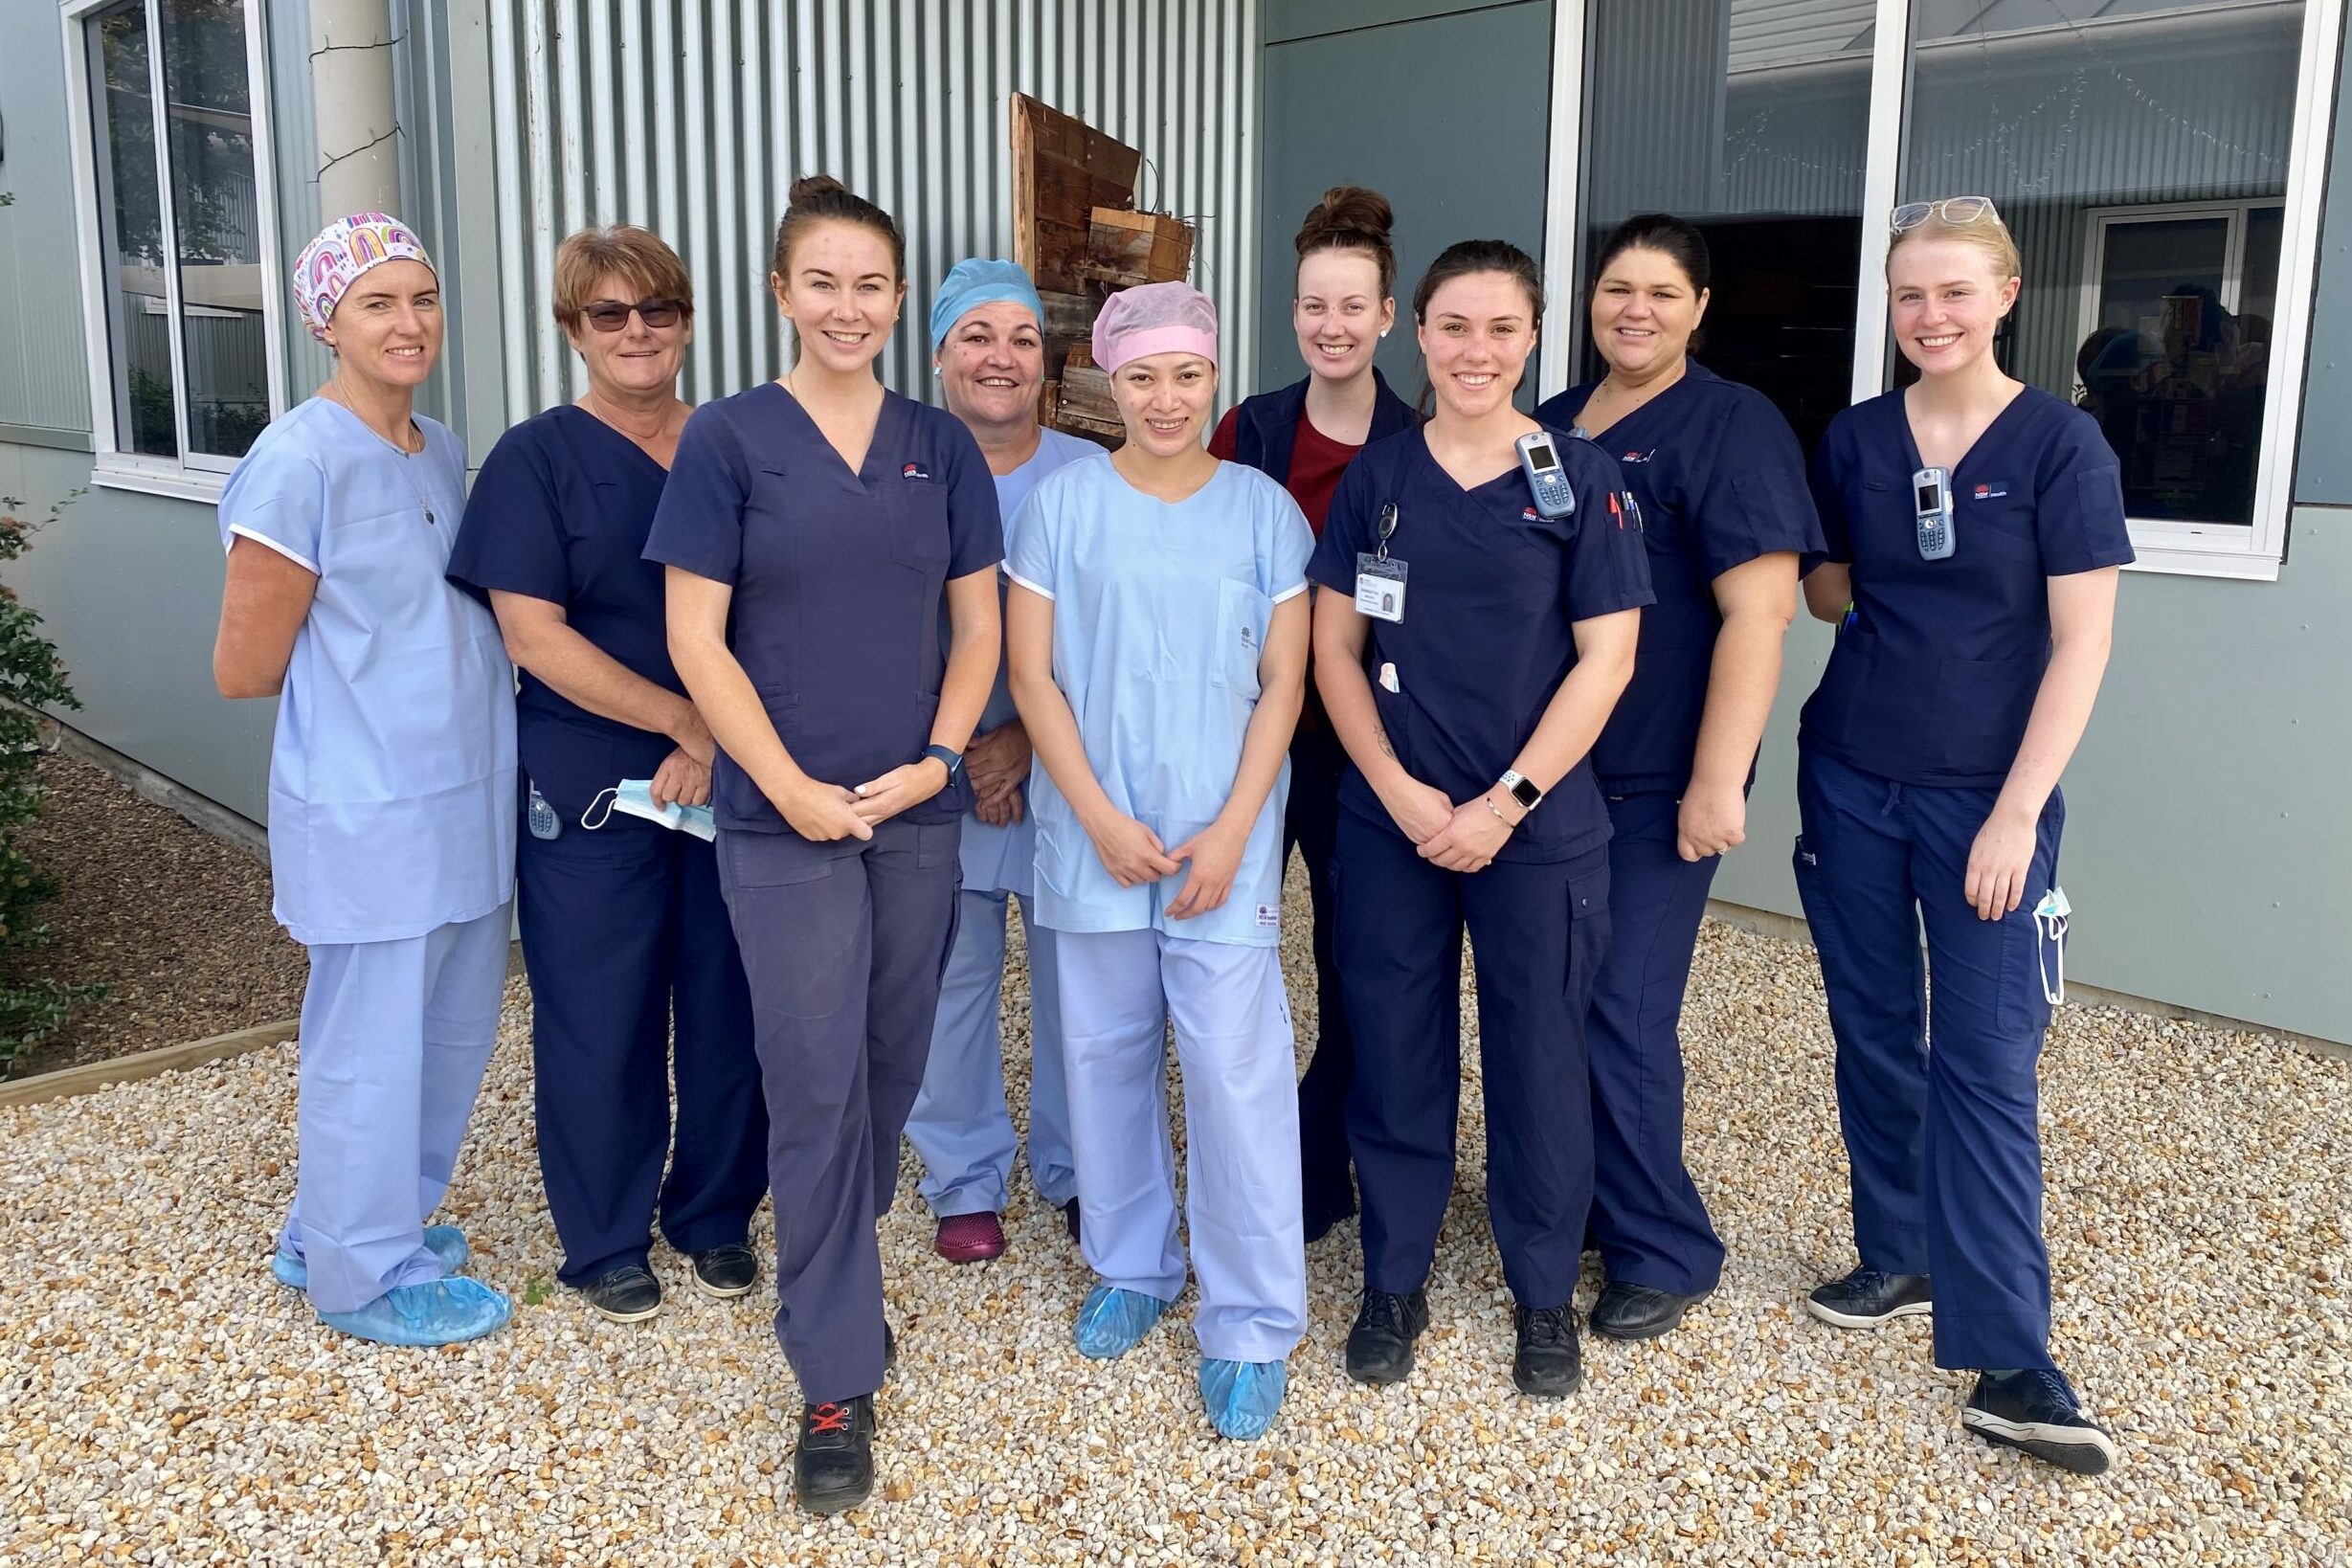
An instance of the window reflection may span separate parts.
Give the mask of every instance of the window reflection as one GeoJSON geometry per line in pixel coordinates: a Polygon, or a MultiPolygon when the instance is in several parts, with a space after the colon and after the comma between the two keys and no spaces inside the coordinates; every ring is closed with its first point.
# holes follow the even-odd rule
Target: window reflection
{"type": "Polygon", "coordinates": [[[1966,193],[1992,194],[2022,248],[2025,289],[1998,347],[2010,373],[2092,411],[2121,459],[2127,504],[2134,517],[2250,524],[2264,406],[2303,5],[2297,0],[2255,0],[2225,7],[2143,0],[1914,0],[1911,94],[1900,193],[1906,199],[1966,193]]]}

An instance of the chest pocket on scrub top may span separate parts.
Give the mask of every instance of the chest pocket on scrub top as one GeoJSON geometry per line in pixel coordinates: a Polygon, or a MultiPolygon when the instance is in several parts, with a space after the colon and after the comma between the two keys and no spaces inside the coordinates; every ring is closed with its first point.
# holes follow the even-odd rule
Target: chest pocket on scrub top
{"type": "Polygon", "coordinates": [[[1272,600],[1252,584],[1230,578],[1219,579],[1218,656],[1211,663],[1213,683],[1252,701],[1260,695],[1260,664],[1272,612],[1272,600]]]}

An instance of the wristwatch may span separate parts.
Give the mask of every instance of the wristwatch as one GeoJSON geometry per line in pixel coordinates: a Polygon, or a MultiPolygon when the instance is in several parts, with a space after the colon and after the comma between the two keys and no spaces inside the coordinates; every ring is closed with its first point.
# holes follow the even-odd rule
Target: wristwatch
{"type": "Polygon", "coordinates": [[[925,747],[918,760],[935,758],[945,766],[948,775],[947,784],[952,788],[960,776],[963,764],[962,754],[937,743],[925,747]]]}
{"type": "Polygon", "coordinates": [[[1523,811],[1532,811],[1544,796],[1544,792],[1531,779],[1513,770],[1507,770],[1500,775],[1500,782],[1523,811]]]}

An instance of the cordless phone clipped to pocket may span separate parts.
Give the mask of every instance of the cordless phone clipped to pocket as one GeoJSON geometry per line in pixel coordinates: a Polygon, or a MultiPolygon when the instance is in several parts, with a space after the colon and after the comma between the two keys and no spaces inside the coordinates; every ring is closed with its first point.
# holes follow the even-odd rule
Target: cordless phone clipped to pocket
{"type": "Polygon", "coordinates": [[[1954,552],[1953,511],[1949,472],[1943,468],[1931,466],[1919,470],[1914,477],[1916,538],[1920,556],[1927,561],[1949,558],[1954,552]]]}
{"type": "Polygon", "coordinates": [[[1521,436],[1514,444],[1531,490],[1535,510],[1544,518],[1557,519],[1572,515],[1576,508],[1575,494],[1549,432],[1537,431],[1521,436]]]}

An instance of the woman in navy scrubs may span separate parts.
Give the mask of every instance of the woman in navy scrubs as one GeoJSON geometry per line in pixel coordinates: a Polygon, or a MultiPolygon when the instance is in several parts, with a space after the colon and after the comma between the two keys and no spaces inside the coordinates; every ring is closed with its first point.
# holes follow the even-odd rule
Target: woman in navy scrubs
{"type": "Polygon", "coordinates": [[[1608,819],[1586,755],[1633,670],[1640,607],[1652,597],[1638,523],[1604,453],[1538,425],[1512,406],[1543,312],[1534,261],[1504,241],[1467,241],[1445,250],[1418,285],[1413,306],[1436,404],[1429,424],[1370,444],[1343,477],[1309,573],[1317,585],[1314,659],[1323,699],[1351,762],[1339,790],[1336,949],[1357,1049],[1347,1120],[1361,1197],[1365,1291],[1345,1353],[1350,1377],[1378,1384],[1404,1378],[1428,1316],[1424,1291],[1452,1182],[1460,1075],[1459,976],[1465,926],[1475,950],[1489,1143],[1488,1199],[1515,1310],[1514,1384],[1529,1396],[1561,1398],[1580,1384],[1580,1352],[1572,1306],[1594,1174],[1583,1017],[1608,935],[1608,819]],[[1533,433],[1539,455],[1563,469],[1574,510],[1539,505],[1515,444],[1533,433]]]}
{"type": "Polygon", "coordinates": [[[2089,415],[2004,373],[1992,352],[1993,334],[2020,291],[2018,250],[1988,199],[1965,197],[1896,208],[1888,268],[1893,333],[1918,382],[1848,409],[1830,424],[1812,475],[1828,549],[1803,582],[1809,609],[1840,628],[1826,672],[1802,714],[1796,875],[1827,991],[1860,1268],[1811,1292],[1811,1314],[1838,1327],[1864,1328],[1932,1310],[1937,1365],[1981,1372],[1961,1420],[1972,1432],[2083,1474],[2105,1470],[2116,1451],[2050,1358],[2050,1294],[2042,1223],[2036,1068],[2060,964],[2056,860],[2065,809],[2057,782],[2088,722],[2110,649],[2119,566],[2132,560],[2117,458],[2089,415]],[[1920,926],[1934,995],[1923,997],[1920,926]]]}
{"type": "Polygon", "coordinates": [[[991,472],[971,433],[951,414],[887,392],[873,371],[905,298],[904,240],[890,216],[823,175],[798,180],[777,233],[771,287],[796,341],[794,369],[780,380],[702,406],[687,422],[645,553],[667,566],[670,651],[720,747],[713,778],[721,881],[748,973],[770,1123],[769,1170],[779,1243],[777,1333],[805,1400],[793,1483],[800,1506],[824,1513],[857,1506],[872,1488],[873,1400],[891,1354],[875,1226],[894,1193],[901,1133],[921,1084],[956,909],[958,821],[970,802],[960,765],[998,665],[1000,526],[991,472]]]}
{"type": "MultiPolygon", "coordinates": [[[[1376,191],[1344,185],[1330,189],[1297,233],[1293,326],[1309,375],[1284,389],[1248,398],[1222,417],[1208,445],[1211,455],[1256,468],[1285,485],[1319,537],[1339,480],[1366,442],[1411,428],[1416,417],[1373,365],[1374,352],[1395,325],[1391,205],[1376,191]]],[[[1356,1207],[1343,1116],[1355,1054],[1333,942],[1331,867],[1344,754],[1310,678],[1306,706],[1290,746],[1291,782],[1285,818],[1285,861],[1294,844],[1306,862],[1313,913],[1312,945],[1317,970],[1317,1039],[1308,1070],[1298,1086],[1304,1221],[1309,1243],[1318,1239],[1356,1207]]]]}
{"type": "Polygon", "coordinates": [[[451,579],[488,600],[522,678],[517,715],[524,785],[517,918],[533,997],[534,1082],[540,1163],[565,1261],[558,1278],[611,1321],[639,1322],[661,1310],[661,1287],[648,1268],[653,1215],[705,1293],[729,1298],[750,1292],[756,1273],[747,1229],[767,1182],[749,994],[718,885],[715,853],[701,837],[609,807],[627,780],[656,806],[706,807],[713,744],[666,651],[661,569],[640,558],[688,408],[675,394],[680,363],[691,336],[692,282],[672,248],[645,230],[620,226],[571,234],[555,254],[555,316],[587,370],[587,392],[513,428],[495,445],[477,479],[448,569],[451,579]]]}
{"type": "Polygon", "coordinates": [[[1593,766],[1610,816],[1611,946],[1597,979],[1588,1024],[1596,1165],[1591,1230],[1608,1280],[1590,1315],[1595,1333],[1628,1340],[1661,1335],[1716,1286],[1725,1255],[1682,1156],[1684,1073],[1677,1029],[1698,931],[1720,854],[1744,841],[1747,787],[1780,676],[1784,636],[1795,613],[1800,554],[1822,545],[1800,448],[1784,419],[1760,392],[1716,376],[1688,356],[1709,301],[1711,263],[1704,237],[1687,221],[1651,213],[1624,222],[1601,250],[1590,308],[1592,338],[1609,368],[1602,379],[1564,392],[1536,410],[1545,424],[1582,431],[1617,460],[1639,507],[1656,603],[1644,614],[1633,680],[1593,749],[1593,766]]]}

